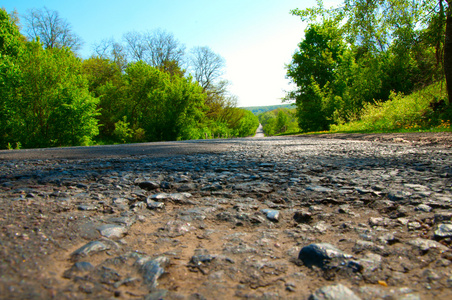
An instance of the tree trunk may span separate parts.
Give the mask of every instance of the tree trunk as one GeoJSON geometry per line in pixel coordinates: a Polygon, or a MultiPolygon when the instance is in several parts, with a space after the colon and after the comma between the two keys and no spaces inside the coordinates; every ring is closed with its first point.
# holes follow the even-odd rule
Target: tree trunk
{"type": "Polygon", "coordinates": [[[452,0],[447,0],[448,6],[447,10],[446,25],[445,39],[444,50],[444,69],[446,81],[446,85],[448,94],[449,105],[452,104],[452,12],[451,10],[452,0]]]}

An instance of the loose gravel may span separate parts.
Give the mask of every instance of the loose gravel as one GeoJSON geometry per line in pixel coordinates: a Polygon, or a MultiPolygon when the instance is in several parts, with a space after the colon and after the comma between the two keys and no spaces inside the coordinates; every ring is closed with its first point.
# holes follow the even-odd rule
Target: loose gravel
{"type": "Polygon", "coordinates": [[[202,141],[109,147],[102,156],[102,147],[0,152],[0,299],[242,299],[452,299],[452,149],[449,142],[436,138],[434,143],[381,139],[364,141],[337,136],[289,137],[202,141]]]}

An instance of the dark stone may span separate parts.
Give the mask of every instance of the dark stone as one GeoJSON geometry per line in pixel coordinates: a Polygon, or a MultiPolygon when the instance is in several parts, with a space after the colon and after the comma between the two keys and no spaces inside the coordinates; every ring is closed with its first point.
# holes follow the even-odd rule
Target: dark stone
{"type": "Polygon", "coordinates": [[[303,211],[299,211],[294,213],[293,219],[298,223],[310,223],[312,220],[312,214],[308,212],[303,211]]]}
{"type": "Polygon", "coordinates": [[[138,183],[138,184],[139,187],[145,190],[151,191],[159,188],[160,186],[161,185],[156,182],[152,181],[145,181],[143,182],[138,183]]]}
{"type": "Polygon", "coordinates": [[[346,254],[340,250],[336,248],[330,244],[326,243],[320,243],[318,244],[311,244],[302,248],[299,254],[298,258],[303,261],[304,265],[309,267],[313,266],[324,267],[330,260],[335,259],[348,259],[353,256],[346,254]]]}

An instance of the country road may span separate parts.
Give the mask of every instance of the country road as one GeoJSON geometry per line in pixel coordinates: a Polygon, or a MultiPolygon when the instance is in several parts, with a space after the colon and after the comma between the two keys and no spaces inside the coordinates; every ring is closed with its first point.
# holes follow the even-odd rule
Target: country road
{"type": "Polygon", "coordinates": [[[452,299],[452,135],[448,133],[433,134],[339,135],[296,136],[152,143],[125,145],[0,151],[0,299],[322,299],[452,299]]]}
{"type": "Polygon", "coordinates": [[[254,137],[257,138],[263,138],[265,137],[262,124],[259,124],[258,128],[257,129],[254,137]]]}

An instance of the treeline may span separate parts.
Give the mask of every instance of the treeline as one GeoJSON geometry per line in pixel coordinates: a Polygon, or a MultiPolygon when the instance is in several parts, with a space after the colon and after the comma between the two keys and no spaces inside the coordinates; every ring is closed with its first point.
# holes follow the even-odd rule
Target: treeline
{"type": "Polygon", "coordinates": [[[262,113],[258,116],[259,120],[263,127],[264,132],[266,136],[271,136],[279,134],[290,133],[296,133],[300,131],[297,121],[296,116],[296,108],[285,108],[283,107],[262,113]]]}
{"type": "Polygon", "coordinates": [[[56,12],[48,10],[34,10],[25,18],[27,37],[21,34],[18,27],[19,19],[16,14],[8,14],[4,9],[0,10],[0,148],[43,147],[86,145],[97,143],[116,143],[175,140],[246,136],[254,134],[259,123],[257,117],[250,112],[236,107],[236,98],[228,93],[227,83],[221,79],[224,60],[206,47],[195,47],[191,52],[188,71],[183,68],[185,49],[172,35],[162,31],[147,33],[129,33],[124,36],[124,42],[104,41],[96,46],[96,53],[89,59],[80,59],[75,52],[80,46],[80,38],[70,31],[70,27],[56,12]],[[57,35],[48,36],[49,31],[57,35]]]}
{"type": "MultiPolygon", "coordinates": [[[[296,115],[301,131],[317,131],[328,130],[330,126],[344,123],[359,119],[363,108],[376,101],[384,102],[395,95],[407,94],[444,79],[447,72],[452,72],[452,66],[442,62],[452,61],[451,47],[445,46],[446,20],[450,13],[449,1],[441,0],[412,1],[402,0],[347,0],[336,8],[326,9],[320,0],[316,7],[304,10],[293,10],[292,14],[298,16],[308,24],[305,35],[287,68],[287,75],[298,87],[287,95],[287,99],[295,100],[297,108],[296,115]]],[[[451,106],[449,99],[445,97],[431,101],[445,104],[437,107],[451,106]]],[[[448,84],[452,83],[452,77],[447,80],[448,84]]]]}
{"type": "Polygon", "coordinates": [[[274,110],[284,108],[288,109],[292,108],[296,108],[294,104],[281,104],[283,105],[278,105],[262,106],[242,107],[244,109],[251,111],[254,115],[258,116],[263,113],[274,110]]]}

